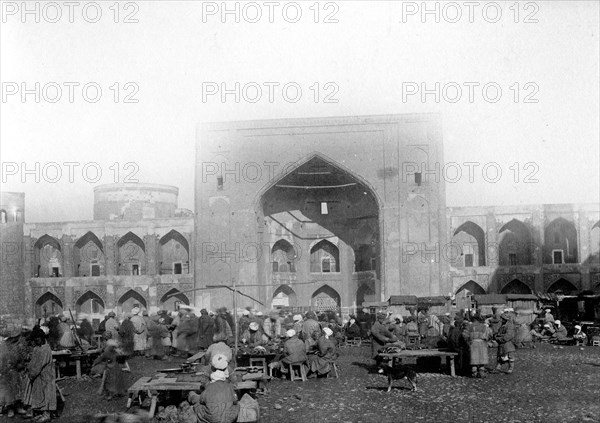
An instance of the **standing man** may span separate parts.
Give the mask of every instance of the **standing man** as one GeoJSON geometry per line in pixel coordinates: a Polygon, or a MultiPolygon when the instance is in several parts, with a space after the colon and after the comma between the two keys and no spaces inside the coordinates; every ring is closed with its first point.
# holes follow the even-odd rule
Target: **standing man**
{"type": "Polygon", "coordinates": [[[142,315],[142,310],[138,307],[134,307],[132,311],[132,316],[130,319],[134,327],[134,354],[139,355],[143,355],[145,354],[147,338],[146,323],[142,315]]]}
{"type": "Polygon", "coordinates": [[[501,316],[502,324],[496,335],[496,340],[498,344],[497,365],[493,373],[499,373],[502,369],[503,364],[508,361],[509,366],[506,372],[508,375],[514,372],[514,362],[515,360],[514,353],[516,349],[513,341],[515,337],[515,329],[511,315],[507,313],[503,313],[501,316]]]}
{"type": "Polygon", "coordinates": [[[379,348],[383,347],[387,343],[392,343],[397,340],[383,323],[387,316],[383,313],[377,313],[376,317],[376,321],[371,328],[371,332],[372,342],[371,346],[372,350],[372,357],[379,365],[379,348]]]}

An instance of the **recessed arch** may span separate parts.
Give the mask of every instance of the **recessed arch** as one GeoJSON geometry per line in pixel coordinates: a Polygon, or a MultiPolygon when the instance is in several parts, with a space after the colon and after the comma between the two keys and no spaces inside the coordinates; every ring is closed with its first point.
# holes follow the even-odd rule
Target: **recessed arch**
{"type": "Polygon", "coordinates": [[[176,241],[183,246],[188,253],[189,255],[189,244],[186,238],[179,232],[175,230],[171,230],[166,234],[158,241],[161,246],[164,245],[171,240],[175,240],[176,241]]]}
{"type": "Polygon", "coordinates": [[[136,235],[132,232],[129,232],[119,239],[117,243],[119,260],[118,263],[118,275],[141,275],[145,274],[146,258],[145,245],[141,238],[136,235]]]}
{"type": "Polygon", "coordinates": [[[93,232],[89,231],[88,232],[78,239],[76,243],[75,242],[75,247],[80,249],[90,242],[97,246],[98,249],[103,252],[103,245],[99,238],[93,233],[93,232]]]}
{"type": "Polygon", "coordinates": [[[357,289],[356,296],[356,305],[360,307],[361,307],[364,302],[367,301],[367,296],[373,296],[377,293],[373,290],[373,288],[367,284],[363,284],[357,289]]]}
{"type": "Polygon", "coordinates": [[[183,293],[176,288],[172,288],[161,297],[160,302],[161,308],[167,310],[175,311],[178,309],[178,305],[181,304],[190,305],[190,301],[188,297],[183,293]]]}
{"type": "Polygon", "coordinates": [[[159,274],[185,274],[189,273],[190,266],[189,257],[189,244],[187,240],[182,234],[175,230],[171,230],[159,240],[160,259],[159,260],[159,274]]]}
{"type": "Polygon", "coordinates": [[[80,296],[77,300],[75,305],[77,313],[94,314],[100,314],[104,312],[105,304],[102,298],[97,294],[92,291],[88,290],[80,296]]]}
{"type": "Polygon", "coordinates": [[[504,286],[500,292],[502,294],[531,294],[532,292],[531,288],[527,285],[518,279],[514,279],[504,286]]]}
{"type": "Polygon", "coordinates": [[[544,231],[544,264],[578,263],[578,245],[577,247],[578,236],[576,228],[573,222],[569,221],[562,217],[555,219],[547,225],[544,231]]]}
{"type": "Polygon", "coordinates": [[[296,272],[296,266],[295,262],[297,257],[296,251],[290,242],[285,239],[279,239],[273,246],[271,250],[271,254],[272,272],[296,272]]]}
{"type": "Polygon", "coordinates": [[[457,236],[457,241],[461,244],[465,258],[464,265],[466,267],[470,267],[468,261],[468,254],[472,254],[477,253],[477,256],[472,257],[472,266],[485,266],[486,262],[485,251],[485,233],[480,226],[471,221],[466,221],[455,230],[453,238],[457,236]],[[473,250],[469,249],[465,254],[465,248],[468,244],[464,242],[460,242],[460,238],[461,231],[473,238],[477,246],[473,250]]]}
{"type": "Polygon", "coordinates": [[[35,303],[35,314],[36,318],[47,317],[52,315],[61,314],[63,310],[63,303],[57,296],[52,293],[48,291],[46,292],[37,299],[35,303]]]}
{"type": "Polygon", "coordinates": [[[563,278],[560,278],[549,286],[547,292],[550,293],[555,293],[560,292],[564,294],[569,294],[578,291],[577,287],[574,284],[563,278]]]}
{"type": "Polygon", "coordinates": [[[47,234],[46,234],[41,237],[35,242],[34,247],[38,249],[41,249],[47,245],[51,246],[59,251],[61,251],[61,246],[58,240],[55,238],[47,234]]]}
{"type": "Polygon", "coordinates": [[[104,269],[105,262],[104,257],[103,245],[99,238],[92,232],[89,231],[78,239],[75,244],[73,250],[73,257],[74,275],[86,277],[89,276],[100,276],[105,274],[104,269]]]}
{"type": "Polygon", "coordinates": [[[272,308],[289,307],[297,307],[297,296],[294,290],[288,285],[280,285],[274,292],[272,298],[272,308]]]}
{"type": "Polygon", "coordinates": [[[118,301],[117,304],[120,309],[121,313],[130,313],[132,309],[136,306],[140,306],[147,309],[147,303],[145,298],[138,292],[134,290],[130,289],[121,296],[118,301]]]}
{"type": "Polygon", "coordinates": [[[329,310],[336,311],[341,307],[341,298],[338,292],[327,284],[325,284],[318,289],[312,294],[311,301],[311,305],[318,311],[325,311],[329,310]]]}
{"type": "Polygon", "coordinates": [[[486,293],[484,288],[479,285],[479,284],[472,280],[470,280],[463,285],[456,291],[456,295],[462,291],[467,291],[473,294],[478,295],[483,295],[486,293]]]}
{"type": "Polygon", "coordinates": [[[313,273],[336,273],[340,272],[340,261],[339,248],[327,240],[321,240],[312,247],[310,251],[310,271],[313,273]]]}
{"type": "Polygon", "coordinates": [[[528,265],[532,264],[532,258],[534,247],[532,240],[531,233],[528,227],[521,221],[517,219],[513,219],[502,226],[499,232],[500,236],[499,255],[499,265],[528,265]]]}

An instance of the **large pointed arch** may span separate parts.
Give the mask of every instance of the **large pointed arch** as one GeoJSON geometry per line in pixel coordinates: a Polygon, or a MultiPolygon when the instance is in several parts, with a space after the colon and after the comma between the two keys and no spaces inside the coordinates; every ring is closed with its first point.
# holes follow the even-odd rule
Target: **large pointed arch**
{"type": "Polygon", "coordinates": [[[484,288],[479,285],[479,284],[472,280],[470,280],[463,285],[456,291],[456,295],[462,291],[468,291],[476,295],[483,295],[486,293],[484,288]]]}
{"type": "Polygon", "coordinates": [[[123,246],[128,242],[132,242],[136,245],[145,253],[145,245],[142,239],[138,236],[132,232],[128,232],[120,238],[119,239],[117,243],[117,248],[121,248],[123,246]]]}
{"type": "Polygon", "coordinates": [[[457,228],[454,233],[454,236],[456,236],[462,232],[464,232],[474,238],[477,244],[478,260],[477,264],[474,263],[474,266],[485,266],[486,262],[485,251],[485,233],[481,227],[475,223],[471,221],[466,221],[457,228]]]}
{"type": "Polygon", "coordinates": [[[296,272],[296,265],[295,263],[297,254],[291,243],[285,239],[279,239],[273,246],[271,250],[271,254],[272,272],[296,272]]]}
{"type": "Polygon", "coordinates": [[[298,171],[303,166],[315,160],[320,160],[335,167],[348,174],[361,184],[368,188],[376,203],[378,211],[382,208],[383,202],[374,187],[368,181],[345,166],[320,152],[314,151],[293,163],[288,163],[282,170],[283,173],[274,178],[270,178],[270,181],[258,191],[253,201],[255,210],[260,211],[263,207],[262,201],[265,195],[268,191],[287,177],[298,171]]]}
{"type": "Polygon", "coordinates": [[[341,298],[338,292],[327,284],[325,284],[318,289],[312,294],[311,301],[311,305],[318,311],[323,311],[332,310],[337,311],[341,306],[341,298]]]}
{"type": "Polygon", "coordinates": [[[563,278],[560,278],[547,288],[547,293],[555,293],[559,292],[565,294],[569,294],[578,291],[577,287],[574,284],[563,278]]]}
{"type": "Polygon", "coordinates": [[[341,271],[340,262],[340,255],[338,247],[329,241],[327,240],[321,240],[314,245],[310,250],[310,271],[313,272],[339,273],[341,271]]]}
{"type": "Polygon", "coordinates": [[[513,279],[501,289],[500,294],[531,294],[532,292],[531,288],[527,285],[518,279],[513,279]]]}

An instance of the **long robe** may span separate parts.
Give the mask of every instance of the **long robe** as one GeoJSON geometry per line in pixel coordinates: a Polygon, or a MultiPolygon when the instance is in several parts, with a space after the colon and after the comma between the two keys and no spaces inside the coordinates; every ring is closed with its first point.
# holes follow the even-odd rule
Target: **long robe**
{"type": "Polygon", "coordinates": [[[202,314],[199,319],[199,323],[198,342],[200,348],[205,349],[209,347],[213,343],[214,327],[214,319],[206,314],[202,314]]]}
{"type": "Polygon", "coordinates": [[[200,394],[199,403],[194,406],[194,410],[200,423],[231,423],[237,420],[239,411],[239,406],[237,403],[237,398],[233,386],[230,382],[222,381],[215,381],[208,384],[205,390],[200,394]]]}
{"type": "Polygon", "coordinates": [[[122,370],[121,366],[117,361],[117,357],[118,355],[115,348],[108,348],[93,362],[94,366],[101,363],[105,363],[106,377],[104,386],[104,390],[111,395],[122,395],[126,393],[127,389],[127,379],[124,372],[122,370]]]}
{"type": "Polygon", "coordinates": [[[40,346],[36,346],[33,350],[30,362],[27,369],[27,373],[29,378],[26,389],[23,402],[35,409],[43,411],[52,411],[56,410],[57,405],[55,379],[55,371],[52,359],[52,352],[48,343],[40,346]]]}
{"type": "Polygon", "coordinates": [[[469,329],[470,353],[470,365],[474,366],[487,365],[489,361],[487,340],[488,342],[488,334],[487,327],[482,323],[476,321],[469,329]]]}
{"type": "Polygon", "coordinates": [[[318,373],[319,375],[323,375],[329,373],[331,368],[330,362],[334,361],[337,357],[334,341],[323,336],[319,338],[317,345],[318,349],[317,354],[309,354],[308,359],[309,371],[318,373]]]}
{"type": "Polygon", "coordinates": [[[119,335],[121,343],[121,347],[126,355],[132,355],[134,350],[134,341],[135,327],[129,319],[125,319],[121,325],[119,331],[119,335]]]}
{"type": "Polygon", "coordinates": [[[139,315],[133,315],[130,320],[134,327],[134,334],[133,339],[134,345],[133,347],[134,351],[145,351],[146,349],[147,334],[146,329],[146,323],[143,317],[139,315]]]}

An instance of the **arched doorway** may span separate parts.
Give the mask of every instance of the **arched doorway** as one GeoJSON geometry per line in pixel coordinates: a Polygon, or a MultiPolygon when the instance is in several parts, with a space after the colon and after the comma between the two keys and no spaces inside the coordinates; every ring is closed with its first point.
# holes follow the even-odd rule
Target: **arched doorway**
{"type": "Polygon", "coordinates": [[[189,298],[178,290],[174,288],[163,295],[164,296],[160,299],[161,309],[171,311],[178,311],[180,304],[190,305],[189,298]]]}
{"type": "Polygon", "coordinates": [[[339,312],[341,305],[341,299],[339,293],[328,285],[324,285],[313,293],[311,301],[311,305],[315,311],[319,312],[328,311],[332,311],[339,312]]]}
{"type": "MultiPolygon", "coordinates": [[[[283,238],[294,246],[298,246],[293,264],[296,271],[294,280],[300,283],[308,283],[316,277],[316,273],[327,274],[326,282],[351,286],[356,268],[354,257],[356,251],[364,251],[364,266],[358,265],[359,272],[367,268],[377,272],[377,283],[383,279],[379,274],[383,268],[381,262],[380,212],[381,202],[374,189],[358,175],[331,159],[319,153],[313,153],[293,167],[289,167],[286,173],[268,183],[259,194],[255,204],[259,224],[258,241],[263,245],[271,245],[283,238]],[[362,236],[357,238],[359,231],[362,236]]],[[[258,261],[258,275],[266,284],[274,275],[275,265],[268,254],[263,254],[258,261]]],[[[290,267],[290,263],[274,260],[277,264],[277,272],[290,267]]],[[[305,307],[309,304],[298,304],[305,307]]],[[[266,302],[272,299],[265,298],[266,302]]]]}
{"type": "Polygon", "coordinates": [[[59,314],[62,314],[63,310],[63,305],[60,299],[55,295],[50,292],[46,292],[41,296],[37,299],[35,306],[35,314],[36,318],[48,317],[59,314]]]}
{"type": "Polygon", "coordinates": [[[515,218],[503,225],[499,232],[500,236],[499,255],[499,264],[511,266],[520,265],[528,265],[532,264],[532,254],[534,250],[534,246],[531,239],[531,234],[529,228],[522,222],[515,218]]]}
{"type": "Polygon", "coordinates": [[[283,308],[288,307],[297,307],[297,300],[295,291],[287,285],[281,285],[274,291],[271,303],[273,309],[283,308]]]}
{"type": "Polygon", "coordinates": [[[124,293],[118,301],[118,310],[120,313],[127,314],[131,313],[131,312],[134,307],[143,308],[147,308],[147,303],[145,299],[141,294],[134,290],[130,290],[124,293]]]}

